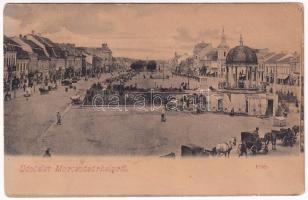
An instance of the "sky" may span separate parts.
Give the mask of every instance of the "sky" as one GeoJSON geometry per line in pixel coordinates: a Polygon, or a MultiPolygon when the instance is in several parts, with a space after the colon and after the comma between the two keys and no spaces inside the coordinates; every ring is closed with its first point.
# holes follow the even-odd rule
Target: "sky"
{"type": "Polygon", "coordinates": [[[8,36],[15,36],[27,34],[33,31],[51,39],[55,42],[61,42],[74,43],[78,46],[93,47],[100,47],[102,42],[106,42],[113,52],[113,56],[119,56],[144,59],[170,59],[175,52],[192,54],[192,50],[195,44],[202,41],[208,43],[212,43],[213,47],[218,46],[223,28],[225,33],[228,45],[232,47],[238,45],[240,34],[243,35],[244,44],[252,48],[268,48],[273,51],[282,52],[300,52],[302,48],[303,36],[303,8],[298,4],[7,4],[4,11],[4,34],[8,36]]]}

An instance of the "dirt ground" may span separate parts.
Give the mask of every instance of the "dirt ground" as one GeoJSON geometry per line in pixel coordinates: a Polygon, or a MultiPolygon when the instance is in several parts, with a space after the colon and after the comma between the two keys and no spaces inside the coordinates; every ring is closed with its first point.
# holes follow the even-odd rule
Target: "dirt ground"
{"type": "MultiPolygon", "coordinates": [[[[236,116],[232,116],[215,113],[207,113],[198,115],[187,112],[166,112],[167,121],[163,124],[160,120],[160,112],[140,111],[130,108],[126,111],[117,111],[113,110],[97,111],[91,107],[83,108],[79,108],[71,107],[69,97],[77,93],[82,95],[91,84],[98,81],[97,79],[91,79],[87,81],[82,80],[76,84],[78,90],[71,89],[65,93],[65,88],[62,86],[46,95],[34,94],[28,100],[21,96],[11,101],[4,103],[5,111],[4,109],[5,129],[4,133],[5,139],[5,153],[13,155],[43,155],[45,148],[51,148],[53,155],[163,155],[173,152],[180,155],[180,146],[184,144],[192,144],[199,145],[208,149],[212,148],[217,144],[229,141],[232,137],[236,137],[239,142],[241,131],[253,131],[256,127],[260,127],[260,136],[272,129],[272,118],[262,119],[254,117],[236,116]],[[55,125],[57,111],[63,114],[62,125],[55,125]]],[[[270,151],[268,155],[289,155],[298,153],[298,144],[292,147],[285,147],[278,145],[276,151],[270,151]]],[[[298,123],[297,117],[299,113],[290,113],[288,120],[288,126],[292,126],[298,123]]],[[[236,157],[236,146],[230,154],[236,157]]],[[[107,77],[101,77],[101,80],[107,77]]]]}
{"type": "MultiPolygon", "coordinates": [[[[229,141],[232,137],[236,137],[239,142],[241,131],[253,131],[255,127],[260,127],[260,136],[271,129],[272,119],[259,119],[252,117],[233,117],[226,115],[209,113],[197,115],[188,113],[183,113],[167,112],[167,122],[160,122],[160,113],[146,112],[142,112],[129,109],[125,112],[107,110],[105,111],[96,111],[91,108],[84,108],[82,109],[72,109],[68,112],[63,121],[63,125],[55,126],[49,131],[46,142],[46,146],[50,147],[57,154],[119,155],[162,155],[173,152],[180,156],[180,146],[183,144],[195,144],[210,149],[217,144],[229,141]]],[[[278,145],[276,151],[269,151],[272,155],[296,154],[298,149],[298,144],[291,148],[278,145]]],[[[237,155],[235,146],[231,154],[237,155]]]]}

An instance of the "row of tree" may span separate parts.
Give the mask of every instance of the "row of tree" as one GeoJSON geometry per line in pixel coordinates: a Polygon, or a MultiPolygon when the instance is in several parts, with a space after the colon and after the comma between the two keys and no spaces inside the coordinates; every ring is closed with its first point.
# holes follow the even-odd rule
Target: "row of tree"
{"type": "Polygon", "coordinates": [[[142,60],[140,60],[133,62],[131,65],[131,69],[135,70],[136,71],[140,71],[144,70],[145,67],[146,69],[147,70],[152,71],[156,70],[157,66],[157,64],[155,60],[151,60],[147,62],[142,60]]]}

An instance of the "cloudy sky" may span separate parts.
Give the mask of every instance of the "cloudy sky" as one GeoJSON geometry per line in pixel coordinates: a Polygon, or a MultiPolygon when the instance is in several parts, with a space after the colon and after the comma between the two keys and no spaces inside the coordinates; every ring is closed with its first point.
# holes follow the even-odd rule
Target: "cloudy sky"
{"type": "Polygon", "coordinates": [[[232,47],[238,44],[240,33],[244,39],[244,44],[254,48],[269,48],[275,51],[300,51],[303,31],[302,8],[295,4],[290,5],[282,4],[255,4],[251,5],[213,4],[133,4],[34,4],[7,4],[4,11],[4,33],[9,36],[29,33],[33,30],[57,42],[67,42],[74,43],[78,46],[99,47],[102,42],[106,42],[113,51],[114,56],[122,56],[138,58],[157,58],[166,59],[172,57],[175,51],[182,53],[186,52],[191,54],[193,46],[200,41],[209,42],[214,46],[218,45],[222,28],[224,27],[228,44],[232,47]]]}

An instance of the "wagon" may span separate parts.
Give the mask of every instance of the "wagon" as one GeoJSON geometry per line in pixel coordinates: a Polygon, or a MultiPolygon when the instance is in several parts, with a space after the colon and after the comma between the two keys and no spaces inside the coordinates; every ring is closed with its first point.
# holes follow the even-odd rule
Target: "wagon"
{"type": "Polygon", "coordinates": [[[294,146],[292,145],[296,143],[296,138],[297,140],[295,133],[294,135],[294,131],[290,128],[280,128],[280,130],[274,129],[272,129],[272,132],[271,132],[275,139],[282,141],[283,146],[294,146]]]}
{"type": "Polygon", "coordinates": [[[238,150],[239,156],[246,154],[247,156],[247,152],[250,151],[253,155],[258,153],[267,154],[268,152],[268,148],[267,144],[263,141],[261,139],[257,133],[251,132],[241,132],[241,142],[238,146],[238,150]]]}

